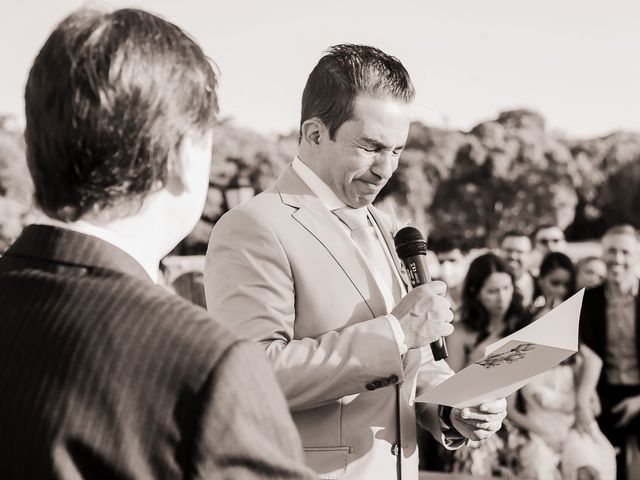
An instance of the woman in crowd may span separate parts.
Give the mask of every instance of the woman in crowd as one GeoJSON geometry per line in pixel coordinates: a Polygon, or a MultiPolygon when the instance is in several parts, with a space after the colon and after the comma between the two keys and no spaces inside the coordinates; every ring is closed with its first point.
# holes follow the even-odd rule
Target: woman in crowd
{"type": "MultiPolygon", "coordinates": [[[[515,290],[514,276],[504,261],[491,252],[480,256],[472,261],[464,281],[459,316],[454,333],[447,338],[449,353],[447,361],[456,372],[483,357],[485,348],[492,343],[512,333],[520,327],[523,316],[522,298],[515,290]]],[[[500,475],[515,459],[514,453],[509,449],[506,441],[507,433],[504,428],[498,434],[481,443],[471,442],[468,448],[458,450],[454,453],[453,470],[477,476],[500,475]]]]}
{"type": "MultiPolygon", "coordinates": [[[[602,362],[587,346],[580,346],[579,352],[555,367],[537,376],[517,393],[509,398],[508,418],[528,436],[520,452],[520,477],[534,479],[558,479],[597,478],[603,480],[615,478],[615,454],[612,447],[598,428],[595,420],[599,407],[595,390],[602,362]],[[517,406],[518,399],[522,404],[517,406]]],[[[543,258],[537,283],[538,295],[532,315],[534,320],[545,314],[573,294],[575,289],[575,274],[572,262],[565,254],[553,252],[543,258]]]]}
{"type": "Polygon", "coordinates": [[[593,256],[589,256],[580,260],[576,265],[576,290],[598,286],[604,281],[606,274],[606,264],[601,258],[593,256]]]}
{"type": "Polygon", "coordinates": [[[454,333],[447,338],[449,353],[447,361],[454,371],[458,371],[473,362],[483,357],[485,348],[492,343],[517,330],[521,325],[524,313],[521,296],[515,291],[513,274],[503,260],[491,252],[476,258],[472,261],[464,281],[460,308],[454,333]]]}

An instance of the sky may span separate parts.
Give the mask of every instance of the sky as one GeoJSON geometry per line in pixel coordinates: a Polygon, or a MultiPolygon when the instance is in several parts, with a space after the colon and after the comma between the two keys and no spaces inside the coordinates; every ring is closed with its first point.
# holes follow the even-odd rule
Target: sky
{"type": "Polygon", "coordinates": [[[431,126],[468,130],[481,121],[492,119],[501,111],[517,108],[530,108],[544,115],[548,129],[576,138],[599,136],[618,129],[640,131],[640,3],[635,0],[394,0],[324,0],[317,2],[301,0],[142,0],[91,2],[68,0],[3,0],[0,9],[0,114],[14,114],[19,124],[23,124],[23,92],[31,62],[55,25],[72,10],[84,5],[110,8],[133,7],[146,9],[176,23],[195,38],[219,67],[221,76],[219,96],[222,116],[232,118],[235,124],[266,133],[284,133],[298,127],[301,95],[308,74],[327,47],[342,42],[371,44],[399,58],[409,71],[417,91],[412,117],[431,126]]]}

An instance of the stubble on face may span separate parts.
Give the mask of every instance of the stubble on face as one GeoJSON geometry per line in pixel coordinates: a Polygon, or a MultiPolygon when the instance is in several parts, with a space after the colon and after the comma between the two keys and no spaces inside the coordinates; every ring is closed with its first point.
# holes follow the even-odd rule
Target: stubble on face
{"type": "Polygon", "coordinates": [[[360,208],[371,204],[398,166],[398,160],[407,138],[410,120],[409,111],[410,105],[388,97],[380,98],[361,94],[355,99],[352,118],[341,125],[336,132],[334,139],[330,139],[327,134],[322,140],[324,157],[321,177],[340,199],[347,205],[353,208],[360,208]]]}

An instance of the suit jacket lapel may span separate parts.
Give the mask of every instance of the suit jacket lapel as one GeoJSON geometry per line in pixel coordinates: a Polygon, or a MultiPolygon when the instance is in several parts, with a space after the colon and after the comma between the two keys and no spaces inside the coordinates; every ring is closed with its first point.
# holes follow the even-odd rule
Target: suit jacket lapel
{"type": "Polygon", "coordinates": [[[406,270],[403,264],[400,260],[395,252],[395,243],[388,225],[385,222],[381,211],[373,206],[369,206],[369,211],[376,222],[383,236],[395,265],[400,277],[405,284],[405,287],[409,290],[411,286],[406,270]]]}
{"type": "Polygon", "coordinates": [[[375,279],[355,246],[344,229],[340,225],[339,221],[313,193],[293,170],[290,165],[276,182],[275,187],[284,203],[297,209],[291,214],[295,220],[321,243],[339,265],[364,300],[375,317],[383,315],[387,313],[383,295],[375,279]]]}

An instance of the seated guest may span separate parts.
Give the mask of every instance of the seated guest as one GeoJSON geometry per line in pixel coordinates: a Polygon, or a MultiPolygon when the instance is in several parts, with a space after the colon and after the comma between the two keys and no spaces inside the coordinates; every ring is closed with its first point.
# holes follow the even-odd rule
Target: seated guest
{"type": "Polygon", "coordinates": [[[606,264],[601,258],[593,256],[587,256],[576,263],[576,290],[594,287],[602,284],[606,277],[606,264]]]}
{"type": "Polygon", "coordinates": [[[631,225],[619,225],[609,229],[602,238],[603,259],[607,268],[606,280],[602,285],[586,290],[581,312],[580,327],[581,338],[604,362],[598,385],[598,391],[603,411],[598,419],[601,429],[614,446],[618,447],[621,452],[618,456],[618,479],[626,478],[626,458],[638,454],[637,447],[640,442],[640,317],[638,288],[639,282],[635,272],[640,258],[640,238],[637,231],[631,225]]]}
{"type": "Polygon", "coordinates": [[[563,231],[559,226],[551,224],[542,224],[536,228],[533,234],[534,249],[538,251],[541,255],[543,259],[550,252],[558,251],[562,252],[566,247],[566,239],[563,231]]]}
{"type": "Polygon", "coordinates": [[[450,300],[452,309],[455,313],[459,306],[461,301],[463,281],[467,272],[469,264],[467,257],[469,252],[463,237],[451,235],[437,238],[432,242],[431,247],[436,254],[439,264],[439,277],[447,286],[447,296],[450,300]]]}
{"type": "Polygon", "coordinates": [[[263,355],[215,321],[207,312],[156,285],[160,260],[193,228],[201,214],[207,193],[212,143],[212,128],[217,112],[216,75],[199,46],[176,26],[143,11],[127,9],[109,13],[81,10],[63,20],[45,42],[30,71],[25,94],[27,158],[38,205],[50,220],[27,228],[0,260],[0,479],[55,479],[314,478],[301,463],[301,446],[282,395],[263,355]]]}
{"type": "Polygon", "coordinates": [[[557,306],[575,292],[575,271],[573,263],[568,256],[560,252],[550,252],[544,257],[540,267],[539,277],[536,280],[536,287],[534,293],[534,301],[531,309],[532,315],[532,319],[537,319],[557,306]]]}
{"type": "MultiPolygon", "coordinates": [[[[518,393],[509,398],[509,419],[529,436],[520,454],[522,470],[518,474],[524,478],[545,479],[577,478],[580,468],[585,476],[588,471],[596,471],[599,476],[586,478],[615,479],[615,456],[613,448],[598,428],[594,417],[600,412],[594,409],[595,389],[602,362],[587,346],[580,346],[580,352],[557,366],[537,376],[518,393]],[[522,411],[516,407],[518,396],[522,403],[522,411]]],[[[540,274],[537,280],[538,304],[532,315],[535,320],[551,310],[574,293],[575,278],[573,265],[569,257],[559,252],[550,252],[544,258],[540,267],[540,274]]]]}
{"type": "Polygon", "coordinates": [[[535,284],[534,276],[530,272],[532,250],[532,246],[530,238],[522,232],[516,231],[508,231],[502,238],[500,242],[499,254],[511,269],[515,278],[515,285],[517,292],[522,296],[522,303],[524,307],[529,307],[533,299],[535,284]]]}
{"type": "MultiPolygon", "coordinates": [[[[524,313],[521,297],[516,291],[513,273],[504,261],[494,254],[488,253],[475,258],[471,263],[463,284],[462,299],[455,330],[447,339],[449,354],[447,361],[454,371],[458,371],[483,357],[487,346],[517,330],[520,326],[524,313]]],[[[489,476],[498,474],[502,468],[502,460],[499,455],[508,455],[507,445],[504,439],[506,433],[503,428],[498,434],[483,443],[471,442],[468,448],[455,452],[454,470],[477,476],[489,476]]]]}

